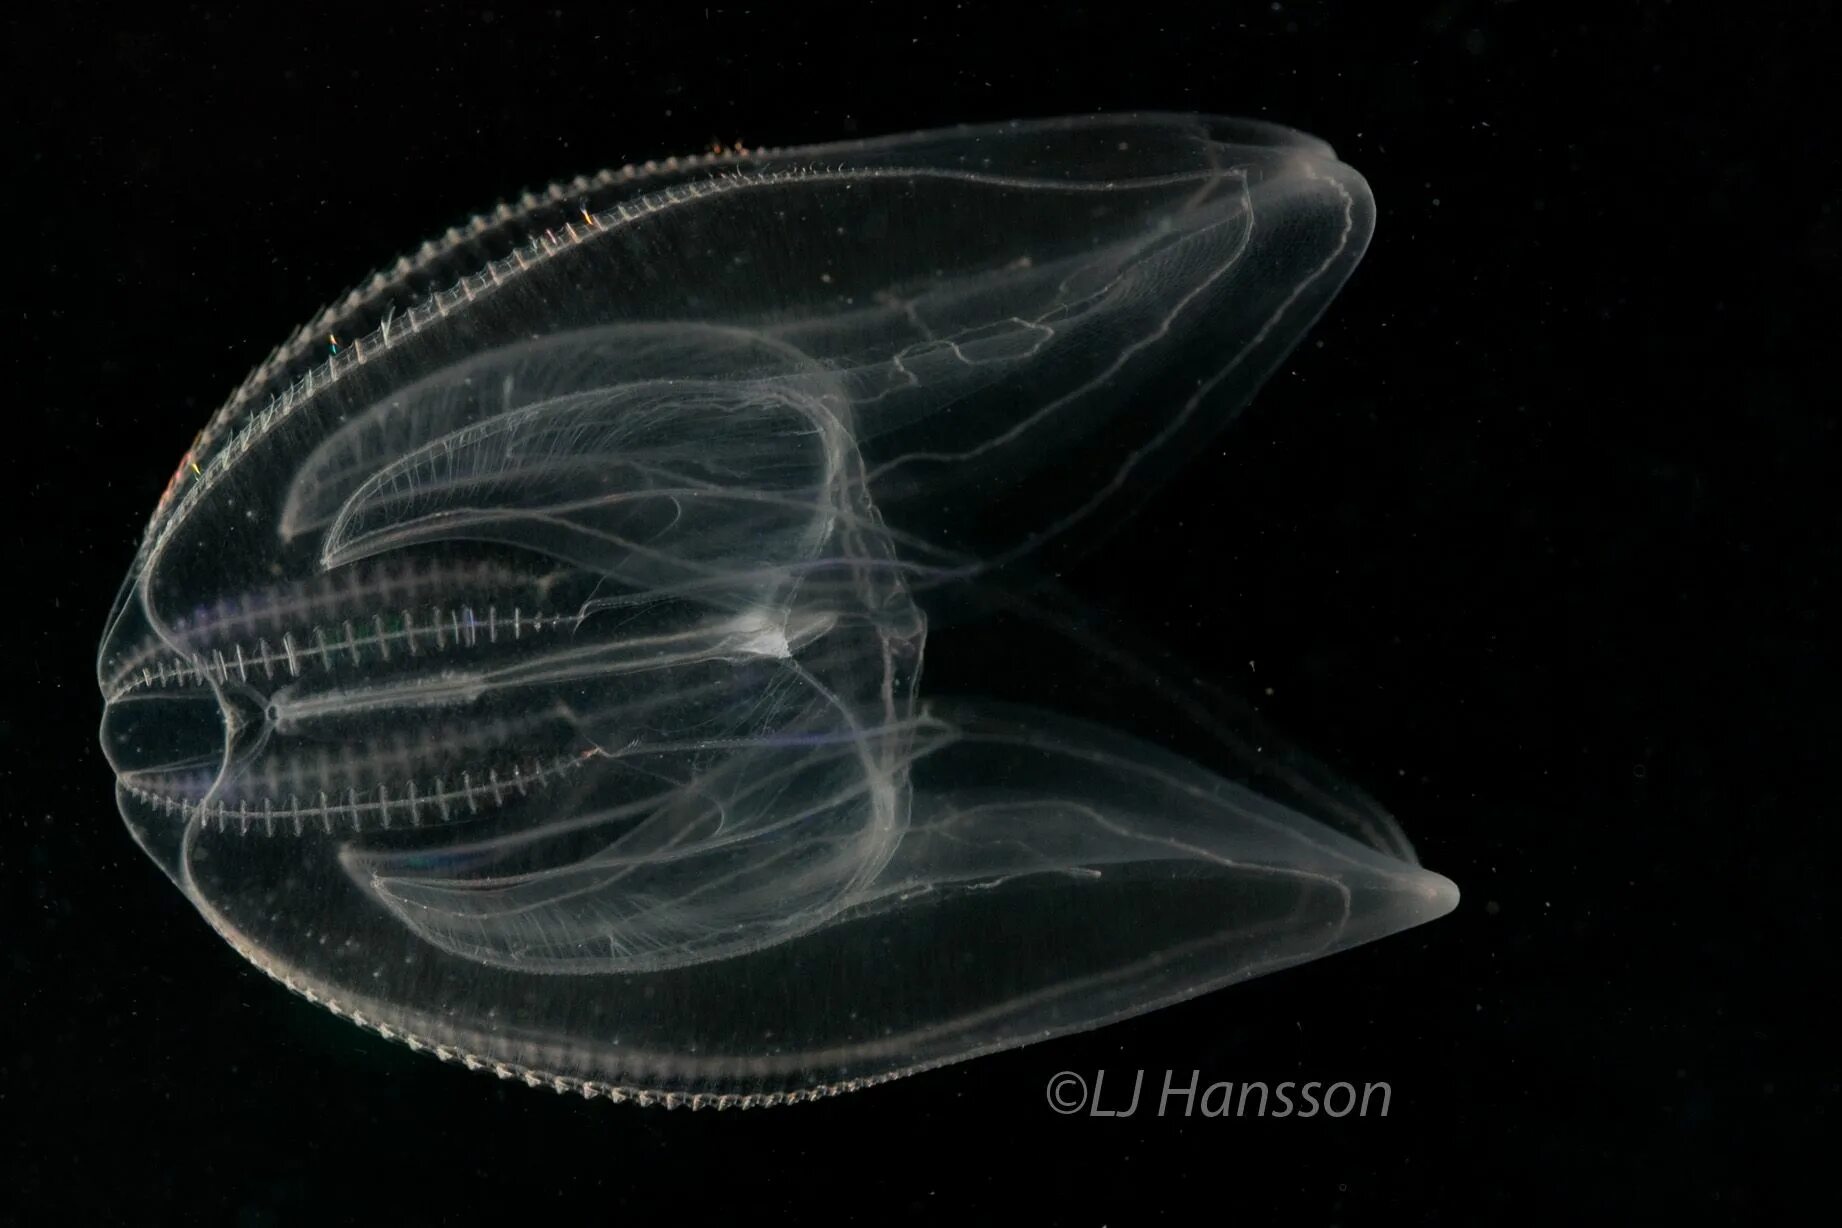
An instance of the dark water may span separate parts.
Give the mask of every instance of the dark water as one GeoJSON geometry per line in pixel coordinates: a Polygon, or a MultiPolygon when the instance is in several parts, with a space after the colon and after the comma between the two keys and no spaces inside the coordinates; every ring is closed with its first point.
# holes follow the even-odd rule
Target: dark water
{"type": "MultiPolygon", "coordinates": [[[[1,1210],[18,1222],[465,1222],[506,1213],[546,1223],[707,1214],[868,1223],[989,1216],[1078,1225],[1207,1219],[1455,1223],[1610,1209],[1695,1223],[1770,1220],[1821,1184],[1839,1087],[1834,1052],[1811,1043],[1833,958],[1827,937],[1837,656],[1837,416],[1823,376],[1842,255],[1819,56],[1835,25],[1766,6],[1700,19],[1661,5],[1566,19],[1546,5],[968,9],[864,5],[839,15],[691,6],[673,14],[448,11],[293,18],[208,12],[122,20],[72,5],[12,24],[14,268],[4,849],[10,996],[1,1210]],[[1126,1023],[802,1108],[717,1115],[586,1103],[452,1068],[358,1030],[279,989],[218,941],[126,836],[95,739],[94,643],[143,524],[178,458],[227,389],[313,311],[413,243],[527,186],[720,143],[814,142],[964,121],[1130,108],[1199,109],[1274,119],[1323,136],[1370,180],[1380,213],[1373,247],[1339,300],[1242,418],[1142,510],[1134,531],[1062,579],[1168,667],[1235,692],[1399,816],[1427,862],[1464,889],[1459,911],[1431,926],[1126,1023]],[[1157,1092],[1173,1080],[1389,1083],[1386,1118],[1185,1117],[1157,1092]],[[1058,1072],[1106,1076],[1105,1109],[1125,1109],[1138,1070],[1146,1085],[1132,1116],[1056,1115],[1044,1093],[1058,1072]]],[[[938,664],[942,686],[1040,684],[1041,651],[938,664]]]]}

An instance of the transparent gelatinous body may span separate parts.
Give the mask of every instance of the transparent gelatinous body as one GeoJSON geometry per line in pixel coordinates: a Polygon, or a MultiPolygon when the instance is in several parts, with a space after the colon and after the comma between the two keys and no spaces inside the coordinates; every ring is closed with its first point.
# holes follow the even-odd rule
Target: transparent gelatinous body
{"type": "Polygon", "coordinates": [[[105,745],[130,831],[221,935],[266,972],[345,1015],[441,1055],[574,1092],[702,1104],[766,1103],[844,1089],[1107,1022],[1438,917],[1457,900],[1384,818],[1318,818],[1120,733],[1033,712],[921,693],[928,615],[1082,539],[1225,422],[1307,328],[1359,259],[1373,224],[1366,184],[1318,141],[1271,126],[1194,116],[1138,115],[1020,123],[630,168],[552,189],[454,231],[350,294],[259,367],[200,435],[155,512],[98,656],[105,745]]]}

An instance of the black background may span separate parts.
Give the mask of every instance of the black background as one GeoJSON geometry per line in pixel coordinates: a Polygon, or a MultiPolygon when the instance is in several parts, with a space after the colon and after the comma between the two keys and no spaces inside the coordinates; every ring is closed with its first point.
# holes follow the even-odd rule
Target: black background
{"type": "Polygon", "coordinates": [[[1842,265],[1833,132],[1821,123],[1839,30],[1792,7],[1445,3],[1386,4],[699,6],[583,10],[233,7],[132,13],[61,4],[8,20],[11,211],[2,779],[7,969],[2,1208],[18,1222],[598,1221],[716,1216],[876,1223],[1010,1214],[1025,1222],[1467,1223],[1614,1209],[1703,1223],[1769,1220],[1827,1191],[1838,1083],[1829,992],[1837,690],[1837,408],[1823,379],[1842,265]],[[215,939],[123,832],[95,736],[94,642],[141,529],[178,457],[230,386],[314,309],[426,237],[529,186],[722,141],[785,145],[982,119],[1133,108],[1194,109],[1270,117],[1324,136],[1371,181],[1380,208],[1375,244],[1345,292],[1247,413],[1071,582],[1205,676],[1259,700],[1291,736],[1379,797],[1466,896],[1457,913],[1429,927],[1125,1024],[802,1108],[723,1114],[591,1104],[461,1071],[361,1032],[269,983],[215,939]],[[1396,1093],[1386,1121],[1057,1117],[1044,1102],[1050,1074],[1101,1069],[1240,1079],[1387,1079],[1396,1093]]]}

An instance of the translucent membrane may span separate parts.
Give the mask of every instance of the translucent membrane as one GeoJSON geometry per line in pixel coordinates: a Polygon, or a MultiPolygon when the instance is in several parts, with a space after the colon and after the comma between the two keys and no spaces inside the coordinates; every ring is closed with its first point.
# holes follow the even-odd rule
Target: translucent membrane
{"type": "Polygon", "coordinates": [[[1307,328],[1358,261],[1373,224],[1367,185],[1318,141],[1270,126],[1195,116],[1137,115],[1020,123],[628,168],[530,197],[431,244],[330,308],[262,365],[198,437],[154,516],[99,653],[104,743],[133,835],[222,935],[263,970],[345,1015],[450,1058],[575,1092],[699,1104],[765,1103],[841,1090],[1110,1021],[1400,930],[1453,908],[1456,888],[1423,868],[1385,814],[1306,813],[1120,733],[1031,711],[919,692],[928,617],[978,608],[980,594],[1118,524],[1136,497],[1228,420],[1307,328]]]}

